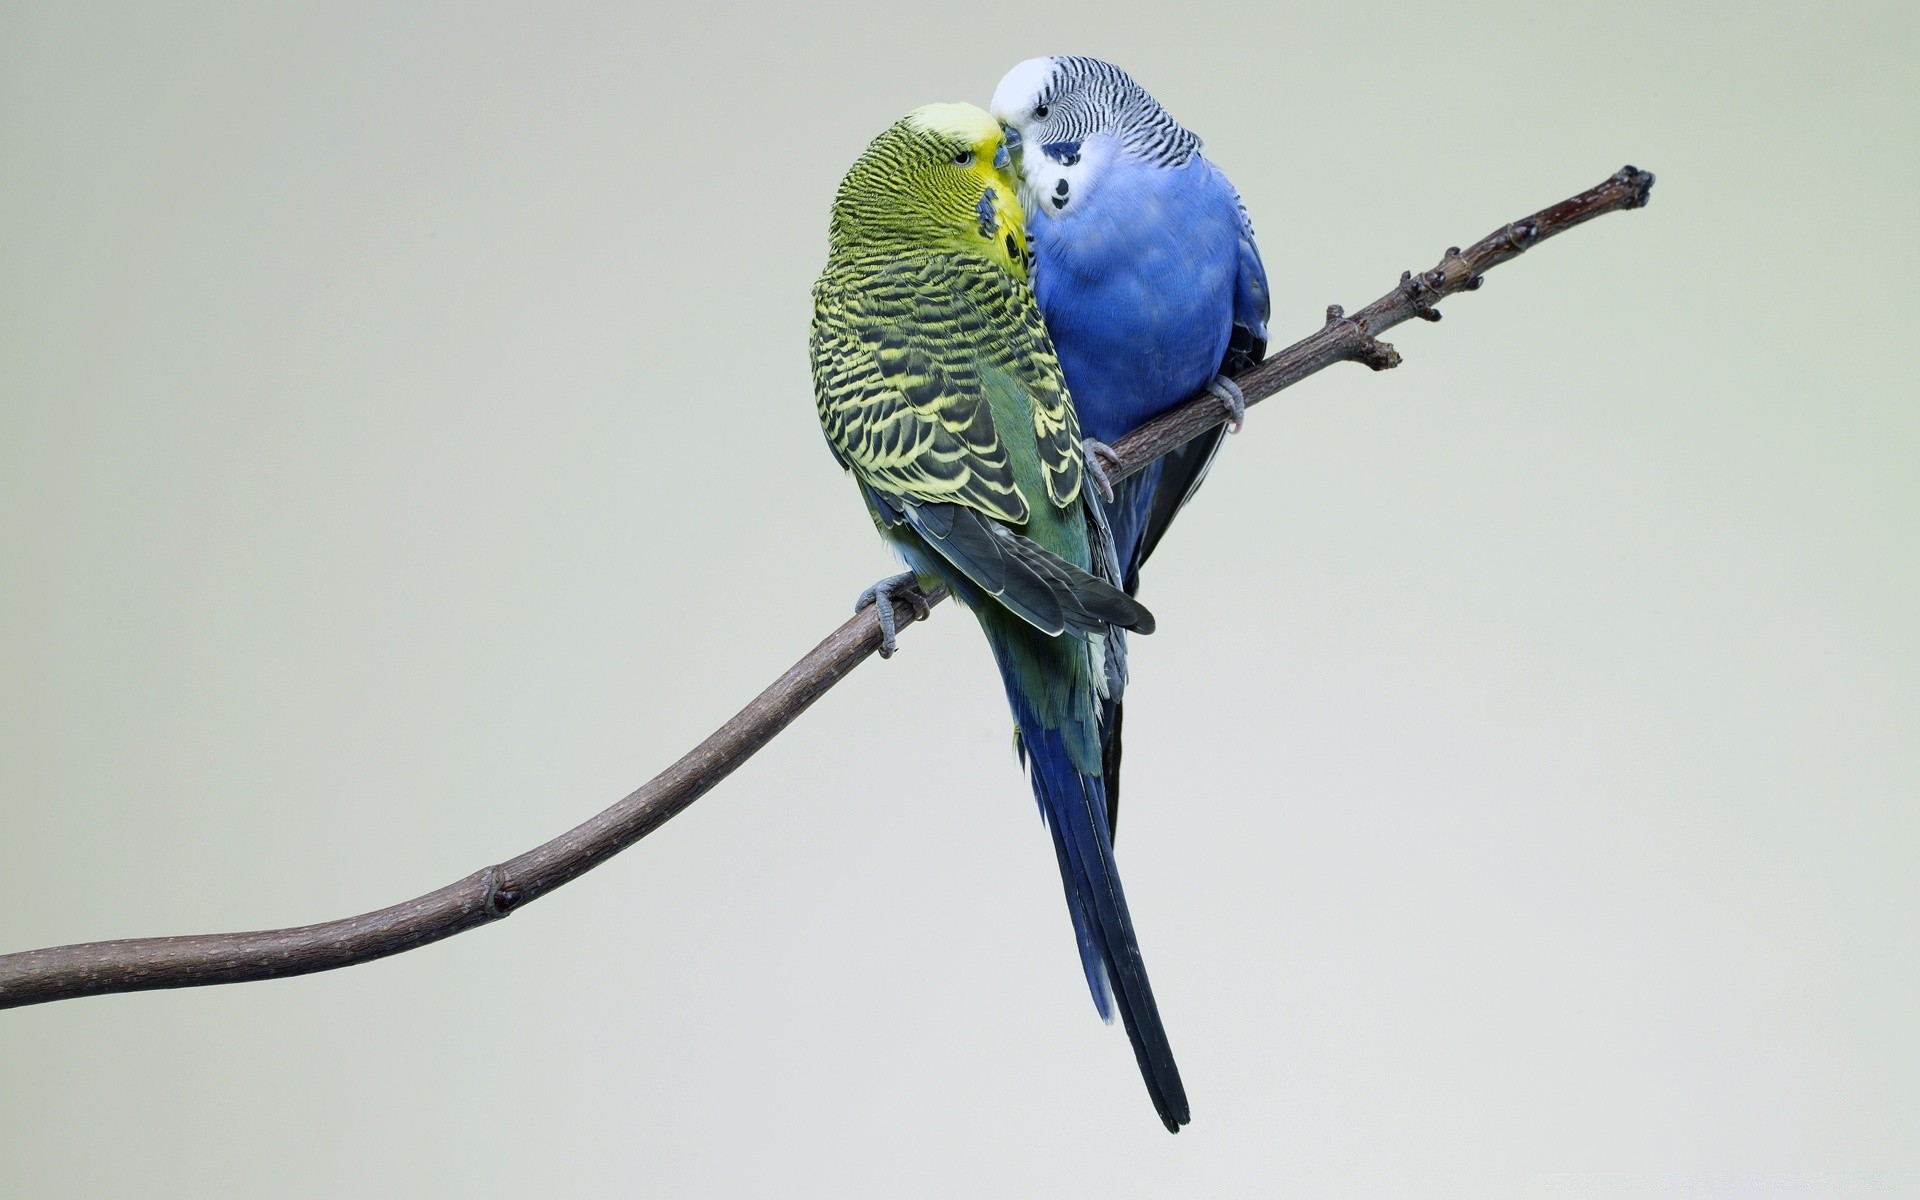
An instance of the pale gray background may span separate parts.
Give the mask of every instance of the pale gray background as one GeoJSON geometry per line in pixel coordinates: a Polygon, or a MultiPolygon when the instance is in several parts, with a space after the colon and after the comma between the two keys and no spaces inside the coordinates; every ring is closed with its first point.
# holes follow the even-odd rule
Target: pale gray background
{"type": "Polygon", "coordinates": [[[1111,56],[1158,92],[1240,184],[1264,240],[1281,343],[1473,237],[1635,161],[1660,173],[1655,204],[1557,240],[1393,339],[1408,361],[1387,376],[1343,367],[1257,410],[1148,580],[1162,630],[1138,649],[1121,860],[1196,1118],[1177,1140],[1158,1130],[1121,1033],[1098,1024],[1081,985],[1048,845],[1011,757],[1004,706],[972,624],[949,611],[851,679],[715,794],[634,852],[499,926],[372,966],[284,983],[100,999],[0,1014],[0,1194],[11,1196],[798,1196],[1911,1195],[1920,1184],[1916,850],[1920,850],[1920,430],[1914,365],[1917,24],[1913,5],[1204,4],[770,8],[6,6],[0,38],[0,946],[298,923],[387,904],[514,853],[592,813],[689,747],[835,624],[888,561],[817,434],[804,329],[834,182],[872,133],[923,101],[985,98],[1013,61],[1063,49],[1111,56]]]}

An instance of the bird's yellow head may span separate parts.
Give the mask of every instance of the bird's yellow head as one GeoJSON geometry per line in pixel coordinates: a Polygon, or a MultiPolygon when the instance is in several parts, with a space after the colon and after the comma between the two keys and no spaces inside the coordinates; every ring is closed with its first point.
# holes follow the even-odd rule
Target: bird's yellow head
{"type": "Polygon", "coordinates": [[[967,104],[934,104],[914,110],[877,136],[844,176],[835,200],[829,238],[832,256],[858,258],[916,251],[977,254],[990,258],[1015,275],[1025,279],[1028,263],[1024,225],[1010,153],[1000,124],[983,109],[967,104]]]}

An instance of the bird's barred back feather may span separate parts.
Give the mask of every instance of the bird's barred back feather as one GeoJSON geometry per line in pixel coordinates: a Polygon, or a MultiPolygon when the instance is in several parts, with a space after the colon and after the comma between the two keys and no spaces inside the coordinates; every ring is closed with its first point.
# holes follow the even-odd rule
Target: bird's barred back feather
{"type": "Polygon", "coordinates": [[[990,262],[962,254],[901,258],[873,267],[855,261],[824,272],[814,291],[813,371],[821,425],[837,455],[866,483],[884,493],[926,503],[957,503],[1002,520],[1024,525],[1036,500],[1064,509],[1079,498],[1083,475],[1079,428],[1061,372],[1030,289],[990,262]],[[983,385],[982,369],[998,369],[1025,389],[1044,479],[1045,497],[1027,497],[1018,484],[983,385]]]}

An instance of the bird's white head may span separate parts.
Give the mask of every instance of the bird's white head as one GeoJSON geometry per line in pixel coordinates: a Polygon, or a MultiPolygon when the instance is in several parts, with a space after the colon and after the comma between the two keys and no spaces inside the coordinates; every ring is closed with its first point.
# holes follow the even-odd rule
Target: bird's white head
{"type": "Polygon", "coordinates": [[[1081,208],[1098,187],[1103,168],[1116,157],[1128,157],[1167,167],[1180,165],[1199,149],[1199,139],[1176,123],[1152,97],[1116,65],[1083,56],[1052,56],[1027,60],[1013,67],[998,84],[989,108],[1006,132],[1009,145],[1018,145],[1023,200],[1030,216],[1065,218],[1081,208]]]}

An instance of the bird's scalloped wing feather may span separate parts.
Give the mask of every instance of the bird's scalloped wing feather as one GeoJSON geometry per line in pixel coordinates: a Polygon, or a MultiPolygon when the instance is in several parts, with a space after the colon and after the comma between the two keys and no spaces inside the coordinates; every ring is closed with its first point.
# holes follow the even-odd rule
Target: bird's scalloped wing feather
{"type": "Polygon", "coordinates": [[[1023,524],[1030,518],[1029,500],[1019,487],[982,384],[981,367],[991,365],[1011,375],[1027,390],[1048,497],[1058,507],[1078,498],[1082,473],[1078,427],[1059,367],[1030,291],[989,263],[975,263],[957,256],[928,257],[895,263],[846,283],[824,278],[816,289],[813,364],[822,426],[837,457],[879,492],[927,503],[958,503],[1000,520],[1023,524]]]}

